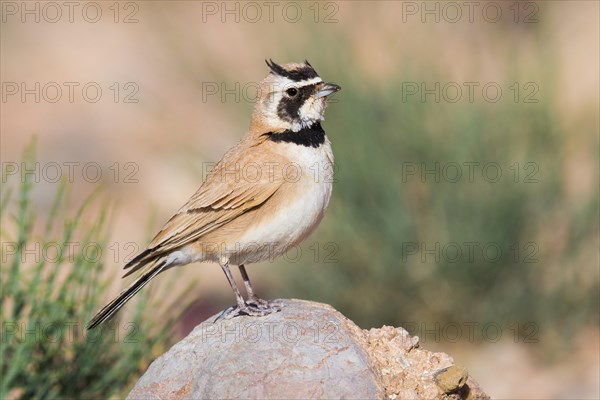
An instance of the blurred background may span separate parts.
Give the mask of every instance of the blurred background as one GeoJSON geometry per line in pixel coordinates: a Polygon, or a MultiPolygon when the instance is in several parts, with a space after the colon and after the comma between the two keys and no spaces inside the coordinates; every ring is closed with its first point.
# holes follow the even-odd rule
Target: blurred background
{"type": "MultiPolygon", "coordinates": [[[[59,207],[72,216],[89,194],[102,187],[81,222],[95,223],[99,215],[111,214],[103,243],[100,277],[107,287],[83,319],[123,287],[120,269],[194,192],[215,161],[241,138],[247,128],[258,81],[267,75],[266,57],[281,63],[309,60],[323,79],[343,86],[328,108],[323,125],[331,141],[336,162],[333,198],[323,223],[307,241],[278,260],[250,266],[249,273],[263,298],[300,298],[329,303],[363,328],[401,325],[420,338],[425,348],[447,352],[473,375],[493,398],[599,398],[599,385],[599,3],[586,1],[518,2],[194,2],[187,1],[47,3],[3,1],[2,6],[1,47],[1,132],[2,186],[16,192],[26,177],[34,182],[29,195],[36,216],[31,235],[43,230],[63,181],[70,200],[59,207]],[[21,153],[37,136],[35,169],[27,174],[21,153]]],[[[218,265],[198,264],[165,273],[147,290],[160,312],[150,311],[141,322],[164,328],[166,312],[177,314],[167,327],[165,343],[173,343],[209,316],[234,303],[231,291],[218,265]]],[[[18,202],[7,201],[3,228],[3,278],[8,280],[15,257],[9,243],[18,233],[18,202]]],[[[116,393],[126,393],[138,374],[120,386],[116,393]]],[[[28,391],[9,386],[8,391],[15,398],[28,391]]],[[[127,306],[121,320],[132,318],[135,306],[127,306]]],[[[143,373],[151,358],[135,361],[143,373]]],[[[17,301],[3,296],[3,310],[17,301]]],[[[10,347],[4,326],[3,347],[10,347]]]]}

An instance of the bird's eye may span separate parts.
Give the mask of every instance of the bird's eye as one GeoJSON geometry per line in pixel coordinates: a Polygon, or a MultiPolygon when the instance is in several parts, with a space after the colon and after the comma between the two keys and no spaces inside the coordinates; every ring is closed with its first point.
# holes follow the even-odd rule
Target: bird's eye
{"type": "Polygon", "coordinates": [[[286,90],[286,94],[292,97],[296,96],[298,94],[298,90],[295,88],[290,88],[286,90]]]}

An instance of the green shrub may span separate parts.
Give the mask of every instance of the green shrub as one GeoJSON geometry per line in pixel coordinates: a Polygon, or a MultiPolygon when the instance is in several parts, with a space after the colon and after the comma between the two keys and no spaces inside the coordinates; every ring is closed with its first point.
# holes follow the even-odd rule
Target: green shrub
{"type": "MultiPolygon", "coordinates": [[[[141,293],[130,322],[124,322],[117,317],[110,323],[88,333],[84,326],[97,309],[107,300],[106,291],[109,281],[101,275],[105,262],[102,252],[107,243],[110,216],[108,204],[100,205],[97,215],[91,211],[91,205],[98,205],[98,193],[88,196],[74,216],[68,216],[68,185],[62,184],[58,188],[51,211],[47,217],[36,216],[32,202],[32,194],[36,185],[27,179],[16,185],[18,192],[16,199],[11,188],[4,185],[1,201],[2,242],[1,299],[2,336],[0,346],[1,371],[0,398],[106,398],[112,396],[123,397],[152,360],[169,346],[168,331],[177,315],[161,318],[149,318],[149,310],[156,314],[156,303],[148,302],[149,290],[141,293]],[[36,235],[36,228],[42,224],[44,233],[36,235]]],[[[26,148],[24,162],[30,164],[35,162],[35,143],[26,148]]]]}

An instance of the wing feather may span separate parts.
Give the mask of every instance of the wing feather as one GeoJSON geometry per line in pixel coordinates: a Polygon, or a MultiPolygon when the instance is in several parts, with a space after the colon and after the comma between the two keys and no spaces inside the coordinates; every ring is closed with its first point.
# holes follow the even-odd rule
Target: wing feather
{"type": "Polygon", "coordinates": [[[260,207],[272,196],[278,191],[284,182],[281,171],[285,161],[281,156],[254,148],[238,149],[234,148],[224,156],[194,195],[188,201],[165,225],[153,239],[147,249],[126,265],[125,269],[133,268],[126,275],[130,274],[149,262],[157,259],[185,245],[199,240],[205,235],[225,225],[250,210],[260,207]],[[253,167],[264,165],[259,176],[254,175],[251,179],[245,179],[243,167],[252,163],[253,167]]]}

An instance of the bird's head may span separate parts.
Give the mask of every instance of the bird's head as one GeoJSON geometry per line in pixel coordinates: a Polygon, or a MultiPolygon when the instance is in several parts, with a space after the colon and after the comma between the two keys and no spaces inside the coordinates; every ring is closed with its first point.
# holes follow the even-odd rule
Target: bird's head
{"type": "Polygon", "coordinates": [[[314,123],[322,120],[327,103],[327,97],[341,89],[338,85],[331,83],[325,83],[318,75],[312,66],[306,61],[302,63],[294,63],[279,65],[271,60],[266,62],[270,70],[269,75],[261,82],[259,97],[254,109],[254,118],[260,121],[262,125],[273,131],[287,131],[297,132],[304,128],[310,128],[314,123]]]}

